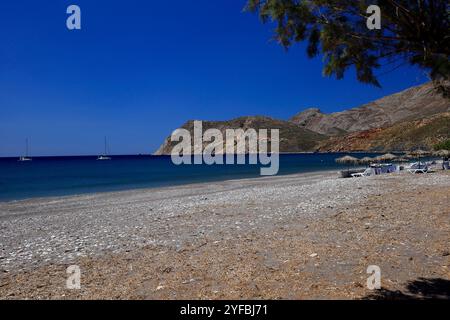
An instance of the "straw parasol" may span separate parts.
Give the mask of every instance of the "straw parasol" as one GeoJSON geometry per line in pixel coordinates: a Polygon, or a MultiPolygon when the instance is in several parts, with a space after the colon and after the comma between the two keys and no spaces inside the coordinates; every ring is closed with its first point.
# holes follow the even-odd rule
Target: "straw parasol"
{"type": "Polygon", "coordinates": [[[398,158],[391,160],[394,162],[408,162],[409,160],[409,158],[407,157],[396,157],[398,158]]]}
{"type": "Polygon", "coordinates": [[[416,149],[418,150],[410,151],[409,154],[413,156],[418,156],[418,157],[426,155],[428,155],[431,153],[428,151],[422,150],[420,149],[416,149]]]}
{"type": "Polygon", "coordinates": [[[376,160],[383,161],[391,161],[397,158],[397,156],[391,153],[387,153],[387,154],[382,155],[375,158],[376,160]]]}
{"type": "Polygon", "coordinates": [[[450,150],[440,149],[442,150],[440,150],[433,152],[433,155],[440,157],[446,157],[450,156],[450,150]]]}
{"type": "MultiPolygon", "coordinates": [[[[348,164],[355,164],[357,163],[359,159],[348,155],[347,155],[340,158],[335,159],[335,160],[337,163],[348,164]]],[[[349,172],[349,168],[348,166],[348,170],[349,172]]]]}
{"type": "Polygon", "coordinates": [[[369,157],[365,157],[361,159],[359,159],[360,164],[361,163],[364,163],[365,164],[373,162],[376,159],[369,157]]]}
{"type": "Polygon", "coordinates": [[[339,163],[349,164],[352,163],[357,163],[359,159],[354,157],[347,155],[340,158],[335,159],[336,162],[339,163]]]}
{"type": "Polygon", "coordinates": [[[430,153],[429,151],[421,150],[422,149],[419,149],[409,152],[409,156],[410,155],[414,157],[417,157],[420,162],[420,157],[422,156],[429,155],[430,153]]]}
{"type": "Polygon", "coordinates": [[[373,162],[375,161],[375,159],[370,157],[363,157],[363,158],[358,160],[359,163],[368,165],[373,162]]]}

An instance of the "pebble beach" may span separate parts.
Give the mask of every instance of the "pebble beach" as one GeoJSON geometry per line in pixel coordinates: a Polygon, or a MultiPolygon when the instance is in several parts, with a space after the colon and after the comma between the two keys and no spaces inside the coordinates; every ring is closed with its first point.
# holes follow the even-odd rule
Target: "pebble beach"
{"type": "MultiPolygon", "coordinates": [[[[323,172],[195,184],[182,186],[13,201],[0,203],[0,299],[234,299],[334,299],[429,298],[424,290],[412,290],[410,286],[436,281],[447,286],[450,282],[450,173],[441,171],[428,174],[415,175],[404,172],[362,178],[340,179],[336,171],[323,172]],[[366,286],[368,265],[379,265],[382,275],[382,290],[369,290],[366,286]],[[81,272],[81,290],[66,289],[66,270],[69,265],[79,265],[81,272]]],[[[433,292],[436,298],[450,298],[449,292],[433,292]]]]}

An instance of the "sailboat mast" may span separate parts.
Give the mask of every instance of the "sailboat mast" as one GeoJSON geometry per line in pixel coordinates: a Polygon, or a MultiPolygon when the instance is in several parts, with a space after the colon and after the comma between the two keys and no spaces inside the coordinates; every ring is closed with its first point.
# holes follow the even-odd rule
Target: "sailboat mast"
{"type": "Polygon", "coordinates": [[[106,157],[107,153],[107,144],[106,135],[104,138],[104,154],[106,157]]]}
{"type": "Polygon", "coordinates": [[[26,138],[26,150],[25,157],[28,157],[28,147],[29,149],[28,144],[28,138],[26,138]]]}

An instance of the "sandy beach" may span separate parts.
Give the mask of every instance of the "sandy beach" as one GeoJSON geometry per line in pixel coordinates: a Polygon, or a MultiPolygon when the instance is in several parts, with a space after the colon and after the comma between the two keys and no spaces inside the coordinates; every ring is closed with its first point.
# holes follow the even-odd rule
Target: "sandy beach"
{"type": "Polygon", "coordinates": [[[362,178],[339,179],[336,171],[197,184],[173,187],[26,200],[0,203],[0,298],[73,299],[282,299],[441,298],[450,298],[450,173],[441,171],[416,176],[406,172],[362,178]],[[381,269],[382,290],[369,290],[366,286],[368,265],[378,265],[381,269]],[[66,267],[77,264],[81,271],[81,290],[66,289],[66,267]]]}

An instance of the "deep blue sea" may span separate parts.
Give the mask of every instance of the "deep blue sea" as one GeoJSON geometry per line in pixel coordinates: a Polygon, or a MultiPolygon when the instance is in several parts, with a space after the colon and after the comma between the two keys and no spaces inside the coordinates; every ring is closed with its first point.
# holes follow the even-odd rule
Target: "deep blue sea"
{"type": "MultiPolygon", "coordinates": [[[[70,157],[33,157],[32,161],[19,163],[18,158],[0,158],[0,201],[15,200],[38,197],[67,195],[154,187],[169,186],[192,183],[254,177],[260,177],[260,165],[173,165],[170,156],[146,156],[112,156],[112,160],[106,161],[97,161],[96,156],[70,157]]],[[[280,155],[279,175],[338,169],[346,167],[335,163],[335,159],[344,155],[339,153],[327,154],[284,154],[280,155]]],[[[376,154],[357,153],[355,157],[376,156],[376,154]]]]}

